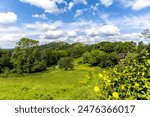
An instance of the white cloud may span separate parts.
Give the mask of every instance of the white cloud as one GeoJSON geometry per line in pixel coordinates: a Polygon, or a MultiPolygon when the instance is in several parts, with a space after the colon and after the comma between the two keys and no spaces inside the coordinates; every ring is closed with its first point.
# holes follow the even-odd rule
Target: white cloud
{"type": "Polygon", "coordinates": [[[64,36],[63,31],[59,30],[48,30],[48,31],[43,33],[43,34],[40,35],[40,38],[53,39],[59,39],[59,38],[64,36]]]}
{"type": "Polygon", "coordinates": [[[135,10],[141,10],[142,9],[150,6],[150,0],[136,0],[134,4],[132,5],[132,9],[135,10]]]}
{"type": "Polygon", "coordinates": [[[68,9],[71,10],[75,4],[74,2],[70,2],[68,5],[68,9]]]}
{"type": "Polygon", "coordinates": [[[119,27],[120,27],[120,29],[124,32],[132,32],[137,31],[135,32],[140,32],[145,29],[148,28],[150,28],[150,14],[143,14],[141,15],[136,15],[138,16],[133,15],[127,16],[116,18],[109,19],[105,20],[107,21],[107,24],[113,24],[119,27]]]}
{"type": "Polygon", "coordinates": [[[89,28],[85,30],[86,35],[90,36],[94,36],[107,35],[116,35],[120,33],[120,29],[118,27],[111,25],[102,25],[104,26],[94,27],[93,27],[89,29],[89,28]]]}
{"type": "Polygon", "coordinates": [[[18,34],[6,33],[8,34],[0,34],[0,38],[1,36],[0,41],[18,41],[22,36],[18,34]]]}
{"type": "Polygon", "coordinates": [[[94,11],[98,10],[98,6],[101,4],[97,3],[93,6],[94,5],[91,5],[91,9],[94,11]]]}
{"type": "Polygon", "coordinates": [[[78,35],[76,31],[69,31],[68,33],[67,31],[67,36],[69,37],[73,37],[71,38],[76,37],[78,36],[78,35]]]}
{"type": "Polygon", "coordinates": [[[99,30],[102,34],[104,34],[108,35],[106,34],[111,35],[119,34],[120,33],[120,29],[118,27],[111,25],[106,25],[102,26],[99,30]]]}
{"type": "Polygon", "coordinates": [[[46,15],[44,14],[36,14],[32,15],[32,17],[36,18],[47,19],[48,19],[46,15]]]}
{"type": "Polygon", "coordinates": [[[77,4],[82,4],[87,5],[87,0],[73,0],[73,1],[68,3],[68,10],[70,10],[77,4]]]}
{"type": "Polygon", "coordinates": [[[0,24],[10,24],[16,22],[17,19],[17,15],[15,13],[11,12],[4,13],[0,12],[0,24]]]}
{"type": "Polygon", "coordinates": [[[79,9],[77,10],[76,11],[76,12],[74,16],[75,17],[81,16],[83,13],[83,11],[79,9]]]}
{"type": "Polygon", "coordinates": [[[114,0],[100,0],[102,4],[106,6],[107,7],[111,5],[112,5],[113,1],[114,0]]]}
{"type": "Polygon", "coordinates": [[[57,4],[61,4],[64,3],[64,0],[20,0],[21,2],[28,3],[37,7],[41,8],[45,10],[45,12],[54,13],[54,14],[58,13],[62,13],[64,11],[61,9],[59,9],[57,4]]]}
{"type": "Polygon", "coordinates": [[[147,7],[150,7],[150,0],[116,0],[119,2],[124,6],[127,7],[129,7],[136,11],[143,9],[147,7]]]}
{"type": "Polygon", "coordinates": [[[63,24],[63,22],[61,21],[54,21],[56,22],[43,23],[37,22],[29,24],[24,24],[24,27],[28,29],[32,29],[42,31],[52,30],[56,30],[57,28],[63,24]]]}
{"type": "Polygon", "coordinates": [[[75,4],[76,3],[83,3],[81,4],[87,5],[87,0],[73,0],[75,4]]]}
{"type": "MultiPolygon", "coordinates": [[[[4,42],[11,41],[14,48],[14,46],[16,41],[17,41],[22,37],[26,37],[39,40],[41,44],[56,41],[56,42],[61,41],[65,41],[69,43],[80,42],[91,44],[91,43],[95,43],[101,41],[133,41],[137,42],[139,41],[150,42],[149,40],[143,39],[138,37],[138,34],[135,29],[134,32],[127,32],[127,34],[121,33],[122,31],[122,27],[124,30],[127,26],[129,28],[127,29],[133,28],[133,24],[132,23],[135,23],[138,19],[137,20],[135,16],[130,16],[129,18],[121,17],[123,18],[114,19],[110,19],[111,22],[107,24],[101,24],[101,22],[96,22],[89,20],[85,20],[81,19],[77,21],[73,22],[54,21],[44,22],[37,22],[29,24],[24,24],[20,27],[11,26],[9,27],[0,27],[0,31],[3,31],[0,35],[0,47],[4,47],[4,42]],[[136,21],[134,22],[133,22],[133,18],[136,21]],[[120,20],[122,20],[121,24],[120,25],[120,20]],[[128,26],[131,25],[132,24],[132,26],[128,26]]],[[[139,28],[144,24],[137,23],[137,27],[139,28]]],[[[147,15],[143,16],[146,17],[143,19],[150,17],[147,15]]],[[[145,24],[149,22],[146,20],[145,24]]],[[[7,46],[6,44],[5,47],[7,46]]],[[[11,47],[13,46],[8,46],[11,47]]]]}

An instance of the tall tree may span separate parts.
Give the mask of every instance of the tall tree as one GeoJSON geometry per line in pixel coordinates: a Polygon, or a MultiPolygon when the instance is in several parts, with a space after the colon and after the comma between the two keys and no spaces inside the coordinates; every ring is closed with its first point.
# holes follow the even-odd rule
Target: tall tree
{"type": "Polygon", "coordinates": [[[26,73],[37,72],[45,69],[46,68],[46,64],[41,55],[42,55],[38,48],[39,41],[38,43],[38,41],[26,38],[22,38],[18,43],[17,41],[17,45],[12,54],[11,60],[14,66],[14,72],[21,73],[26,73]]]}

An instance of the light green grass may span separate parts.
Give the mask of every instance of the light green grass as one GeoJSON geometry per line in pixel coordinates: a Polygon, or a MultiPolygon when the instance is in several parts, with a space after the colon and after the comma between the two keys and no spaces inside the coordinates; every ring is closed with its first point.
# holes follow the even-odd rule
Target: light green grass
{"type": "Polygon", "coordinates": [[[89,74],[89,72],[94,72],[96,75],[99,71],[100,73],[102,69],[101,69],[97,67],[90,67],[87,65],[80,64],[75,66],[75,70],[69,71],[65,71],[58,69],[50,69],[44,72],[40,73],[29,74],[25,74],[24,76],[17,77],[13,75],[14,76],[10,76],[7,78],[0,78],[0,99],[18,100],[35,99],[41,99],[48,100],[53,99],[57,100],[76,99],[90,99],[87,93],[86,94],[86,89],[80,81],[81,81],[86,77],[84,76],[89,74]]]}

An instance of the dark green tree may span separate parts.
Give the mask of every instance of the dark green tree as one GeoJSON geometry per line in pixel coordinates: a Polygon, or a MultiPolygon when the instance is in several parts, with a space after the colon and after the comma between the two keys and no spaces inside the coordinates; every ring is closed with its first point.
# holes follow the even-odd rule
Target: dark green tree
{"type": "Polygon", "coordinates": [[[38,46],[39,42],[38,41],[26,38],[22,38],[18,43],[17,41],[17,45],[16,47],[13,51],[11,58],[11,60],[14,66],[14,72],[16,72],[20,74],[22,73],[26,73],[37,72],[44,70],[46,68],[46,64],[42,57],[42,53],[39,51],[38,46]]]}
{"type": "Polygon", "coordinates": [[[72,70],[74,66],[73,61],[73,59],[69,57],[65,57],[65,58],[60,59],[58,63],[58,64],[61,69],[68,70],[72,70]]]}

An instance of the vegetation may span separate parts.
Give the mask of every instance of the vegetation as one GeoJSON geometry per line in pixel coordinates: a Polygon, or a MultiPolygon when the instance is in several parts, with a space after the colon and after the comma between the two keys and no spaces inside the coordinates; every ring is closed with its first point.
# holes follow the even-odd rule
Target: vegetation
{"type": "MultiPolygon", "coordinates": [[[[150,58],[150,54],[147,50],[143,50],[139,55],[129,61],[127,60],[124,64],[120,64],[112,69],[111,69],[109,73],[105,72],[101,73],[98,74],[98,78],[95,78],[96,80],[96,83],[94,87],[93,86],[95,93],[96,91],[97,99],[144,99],[142,100],[150,99],[150,58]]],[[[91,82],[89,82],[86,83],[87,87],[92,86],[95,82],[92,82],[90,81],[94,79],[95,76],[94,75],[90,76],[87,76],[91,78],[86,80],[91,82]]]]}
{"type": "Polygon", "coordinates": [[[65,57],[65,58],[60,59],[58,62],[59,67],[65,70],[69,70],[68,69],[72,70],[74,66],[73,63],[73,59],[69,57],[65,57]]]}
{"type": "MultiPolygon", "coordinates": [[[[6,50],[0,49],[0,99],[150,99],[150,44],[144,44],[142,41],[137,44],[133,42],[101,42],[91,45],[80,43],[69,44],[65,42],[55,42],[44,45],[39,45],[38,41],[26,38],[22,38],[16,45],[15,49],[11,50],[6,50]]],[[[143,36],[147,37],[147,33],[143,33],[143,36]]]]}

